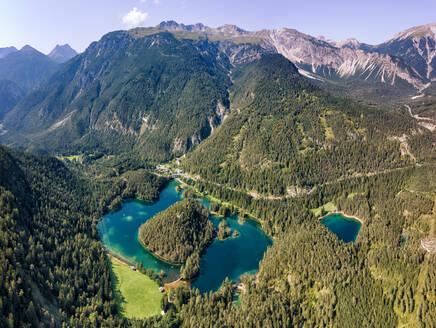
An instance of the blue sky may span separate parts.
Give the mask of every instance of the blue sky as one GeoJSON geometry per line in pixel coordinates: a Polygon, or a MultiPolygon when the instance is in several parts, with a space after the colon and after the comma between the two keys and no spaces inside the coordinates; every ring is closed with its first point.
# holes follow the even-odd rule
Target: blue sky
{"type": "Polygon", "coordinates": [[[0,47],[11,46],[21,47],[27,43],[44,52],[48,52],[57,44],[68,43],[78,51],[82,51],[93,41],[97,40],[107,32],[120,29],[126,29],[135,25],[144,26],[153,26],[164,20],[174,20],[188,24],[200,22],[215,27],[228,23],[237,25],[248,30],[256,30],[267,28],[289,27],[314,36],[322,36],[339,41],[353,36],[362,42],[376,44],[386,40],[396,33],[413,26],[436,22],[436,0],[430,0],[299,0],[272,0],[266,1],[250,0],[80,0],[0,0],[0,47]]]}

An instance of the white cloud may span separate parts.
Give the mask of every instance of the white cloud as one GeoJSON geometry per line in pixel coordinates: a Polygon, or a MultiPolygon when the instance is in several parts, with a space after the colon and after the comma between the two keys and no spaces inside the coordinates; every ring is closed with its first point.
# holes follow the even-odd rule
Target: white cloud
{"type": "Polygon", "coordinates": [[[160,2],[160,0],[154,0],[154,4],[158,5],[160,2]]]}
{"type": "Polygon", "coordinates": [[[131,11],[124,15],[122,19],[123,23],[129,26],[130,27],[134,27],[138,26],[144,22],[148,16],[148,12],[143,12],[139,11],[136,7],[131,10],[131,11]]]}
{"type": "Polygon", "coordinates": [[[138,0],[142,3],[146,3],[147,0],[138,0]]]}

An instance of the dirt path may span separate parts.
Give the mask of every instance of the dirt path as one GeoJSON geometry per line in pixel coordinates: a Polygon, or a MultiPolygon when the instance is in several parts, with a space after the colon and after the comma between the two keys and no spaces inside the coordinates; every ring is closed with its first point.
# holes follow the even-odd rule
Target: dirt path
{"type": "Polygon", "coordinates": [[[434,204],[433,211],[430,224],[430,232],[428,237],[421,240],[421,247],[429,253],[436,254],[436,195],[434,199],[434,204]]]}
{"type": "Polygon", "coordinates": [[[424,117],[420,117],[420,116],[416,114],[414,115],[410,106],[406,104],[404,106],[407,108],[410,115],[412,117],[417,120],[419,125],[423,126],[425,128],[429,129],[430,131],[434,131],[436,128],[436,120],[430,118],[424,117]]]}
{"type": "Polygon", "coordinates": [[[411,117],[415,118],[416,120],[420,120],[433,121],[434,123],[434,120],[430,118],[422,117],[418,116],[420,115],[415,114],[415,115],[413,114],[410,106],[408,105],[404,105],[408,110],[409,113],[411,117]]]}
{"type": "Polygon", "coordinates": [[[122,260],[109,253],[106,253],[107,257],[114,260],[115,261],[120,264],[128,267],[131,267],[131,265],[130,265],[126,262],[125,262],[122,260]]]}
{"type": "MultiPolygon", "coordinates": [[[[312,189],[308,190],[303,189],[298,192],[293,192],[288,190],[287,194],[283,196],[269,195],[260,194],[254,191],[247,191],[245,190],[227,186],[222,184],[206,180],[198,176],[192,176],[186,173],[179,174],[184,178],[207,183],[223,188],[234,191],[244,193],[250,196],[255,199],[278,200],[282,200],[290,198],[294,198],[298,197],[302,195],[308,195],[314,192],[316,189],[324,186],[333,184],[350,179],[362,177],[368,177],[381,174],[384,174],[396,171],[405,170],[414,166],[406,166],[402,167],[396,168],[364,173],[353,173],[352,175],[339,177],[338,179],[331,181],[326,182],[313,187],[312,189]]],[[[182,183],[184,183],[181,179],[175,179],[182,183]]],[[[413,159],[413,154],[410,154],[413,159]]]]}

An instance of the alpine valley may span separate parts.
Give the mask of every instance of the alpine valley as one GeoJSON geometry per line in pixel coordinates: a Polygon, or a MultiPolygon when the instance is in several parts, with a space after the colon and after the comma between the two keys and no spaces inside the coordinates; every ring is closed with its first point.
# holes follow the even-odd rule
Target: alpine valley
{"type": "Polygon", "coordinates": [[[30,46],[0,48],[0,143],[0,283],[0,326],[8,327],[435,327],[436,315],[436,23],[411,28],[378,45],[365,44],[353,39],[337,42],[286,28],[251,32],[229,24],[214,29],[202,24],[186,25],[167,20],[154,27],[109,32],[78,55],[69,45],[58,46],[46,56],[30,46]],[[196,279],[207,280],[208,267],[232,267],[232,281],[223,277],[221,287],[202,294],[196,287],[196,279]],[[256,266],[239,270],[237,263],[226,263],[251,254],[255,255],[256,266]],[[337,235],[329,227],[343,224],[351,226],[352,236],[337,235]],[[266,251],[258,264],[256,244],[246,239],[256,235],[266,251]],[[137,257],[128,256],[126,249],[134,249],[137,257]],[[136,230],[125,234],[121,225],[136,230]]]}

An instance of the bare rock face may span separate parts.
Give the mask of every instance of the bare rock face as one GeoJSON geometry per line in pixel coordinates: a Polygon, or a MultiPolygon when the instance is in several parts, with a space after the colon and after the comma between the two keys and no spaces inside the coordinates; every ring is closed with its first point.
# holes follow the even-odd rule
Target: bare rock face
{"type": "Polygon", "coordinates": [[[175,22],[176,21],[164,21],[155,27],[160,30],[173,31],[181,31],[201,33],[212,35],[217,34],[221,34],[227,37],[232,37],[239,36],[252,33],[244,30],[235,25],[227,24],[217,28],[212,28],[199,23],[192,25],[187,25],[175,22]]]}
{"type": "Polygon", "coordinates": [[[353,38],[349,38],[340,42],[335,43],[335,46],[339,48],[345,48],[356,49],[360,49],[361,45],[359,41],[353,38]]]}
{"type": "Polygon", "coordinates": [[[216,107],[215,111],[212,115],[207,117],[207,119],[209,126],[204,128],[185,139],[181,138],[174,138],[172,145],[172,152],[176,154],[180,154],[184,153],[188,150],[198,145],[202,141],[206,138],[211,135],[214,130],[226,119],[230,111],[221,101],[218,101],[216,107]]]}
{"type": "Polygon", "coordinates": [[[322,78],[328,79],[337,78],[346,79],[355,76],[357,76],[365,80],[371,79],[383,83],[388,83],[394,86],[397,80],[401,79],[412,85],[415,89],[422,90],[426,85],[425,80],[416,72],[399,59],[387,54],[369,52],[359,49],[357,40],[348,40],[334,45],[330,42],[326,41],[306,35],[295,30],[284,29],[270,31],[270,36],[268,41],[278,52],[291,61],[301,70],[322,78]]]}
{"type": "Polygon", "coordinates": [[[264,54],[268,52],[267,50],[260,46],[255,46],[247,44],[233,44],[228,42],[221,44],[220,48],[226,55],[232,65],[238,65],[238,64],[251,62],[259,59],[264,54]]]}
{"type": "Polygon", "coordinates": [[[391,39],[386,42],[374,47],[370,50],[380,53],[387,53],[399,57],[408,65],[414,68],[420,76],[431,81],[436,81],[436,23],[434,23],[411,28],[397,34],[391,39]]]}
{"type": "Polygon", "coordinates": [[[278,30],[246,31],[234,25],[226,25],[216,28],[207,27],[202,24],[189,25],[179,24],[173,21],[162,23],[156,27],[161,30],[191,32],[220,43],[221,49],[227,56],[232,65],[248,62],[257,59],[264,53],[280,53],[296,65],[299,69],[300,73],[312,79],[326,82],[338,80],[344,82],[351,78],[366,84],[377,83],[383,85],[387,88],[394,87],[400,84],[411,92],[421,91],[428,87],[432,80],[436,80],[436,56],[435,43],[436,23],[412,28],[398,34],[385,43],[375,46],[360,43],[358,40],[351,38],[338,42],[320,37],[314,37],[300,32],[294,29],[283,28],[278,30]]]}

